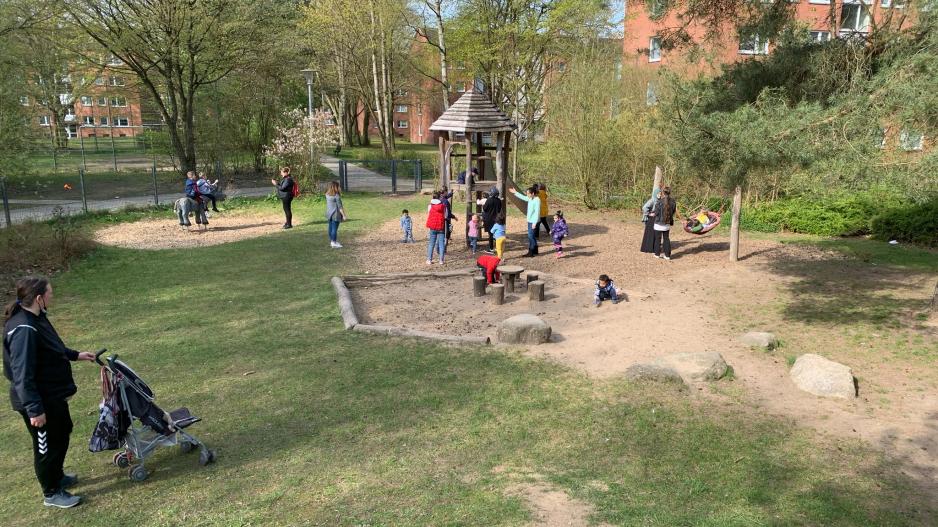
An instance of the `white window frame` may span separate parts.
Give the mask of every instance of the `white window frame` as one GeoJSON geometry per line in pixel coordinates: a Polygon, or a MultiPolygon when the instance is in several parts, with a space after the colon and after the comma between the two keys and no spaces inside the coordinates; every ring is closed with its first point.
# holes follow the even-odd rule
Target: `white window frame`
{"type": "Polygon", "coordinates": [[[880,7],[885,8],[903,9],[907,6],[905,0],[881,0],[880,7]]]}
{"type": "Polygon", "coordinates": [[[19,99],[20,105],[25,106],[30,106],[30,101],[28,96],[20,96],[19,99]]]}
{"type": "Polygon", "coordinates": [[[106,62],[108,66],[120,66],[124,65],[123,61],[112,54],[108,57],[107,62],[106,62]]]}
{"type": "Polygon", "coordinates": [[[48,115],[40,115],[39,117],[38,115],[39,125],[42,126],[51,126],[51,117],[48,115]]]}
{"type": "Polygon", "coordinates": [[[94,120],[93,116],[83,116],[82,121],[82,125],[85,126],[94,126],[94,120]]]}
{"type": "Polygon", "coordinates": [[[831,3],[830,0],[809,0],[809,4],[829,5],[831,3]]]}
{"type": "Polygon", "coordinates": [[[409,107],[408,109],[408,105],[404,104],[397,104],[399,105],[395,105],[394,112],[397,113],[408,113],[409,107]]]}
{"type": "Polygon", "coordinates": [[[658,36],[654,36],[649,38],[649,45],[648,62],[650,63],[661,62],[661,38],[658,36]]]}
{"type": "Polygon", "coordinates": [[[129,118],[125,117],[115,117],[114,120],[114,126],[117,127],[129,127],[129,118]]]}
{"type": "Polygon", "coordinates": [[[769,41],[767,40],[763,41],[759,35],[752,35],[744,39],[741,36],[739,43],[738,53],[744,55],[750,55],[754,56],[761,55],[767,55],[768,51],[769,41]],[[751,49],[744,49],[743,45],[752,43],[751,49]]]}
{"type": "Polygon", "coordinates": [[[121,76],[110,76],[108,82],[110,86],[125,86],[126,82],[125,78],[121,76]]]}
{"type": "Polygon", "coordinates": [[[120,96],[109,97],[111,98],[109,102],[111,107],[126,107],[128,106],[126,97],[120,96]]]}
{"type": "Polygon", "coordinates": [[[104,127],[110,126],[108,117],[104,116],[99,117],[99,122],[100,126],[106,126],[104,127]]]}
{"type": "Polygon", "coordinates": [[[831,32],[827,30],[811,30],[809,33],[812,42],[820,43],[827,42],[831,40],[831,32]]]}
{"type": "Polygon", "coordinates": [[[102,107],[106,107],[108,103],[108,98],[102,96],[97,98],[97,105],[102,107]]]}
{"type": "Polygon", "coordinates": [[[80,96],[79,101],[80,99],[80,104],[83,106],[93,106],[94,104],[94,98],[91,96],[80,96]]]}
{"type": "Polygon", "coordinates": [[[846,36],[856,34],[869,34],[872,22],[872,14],[869,8],[870,2],[853,0],[844,0],[840,10],[840,16],[839,20],[840,26],[839,35],[846,36]],[[866,15],[865,19],[866,23],[863,29],[852,27],[848,28],[844,26],[844,10],[855,7],[857,11],[852,23],[859,27],[861,17],[865,11],[866,15]]]}
{"type": "Polygon", "coordinates": [[[396,128],[404,129],[408,129],[409,127],[409,121],[407,120],[398,120],[396,124],[397,124],[396,128]]]}
{"type": "Polygon", "coordinates": [[[650,18],[655,19],[662,17],[667,9],[667,4],[665,0],[648,0],[647,7],[648,14],[650,18]]]}
{"type": "Polygon", "coordinates": [[[899,138],[899,144],[902,149],[907,152],[914,151],[919,151],[923,150],[925,137],[924,133],[913,131],[904,128],[900,131],[899,138]]]}

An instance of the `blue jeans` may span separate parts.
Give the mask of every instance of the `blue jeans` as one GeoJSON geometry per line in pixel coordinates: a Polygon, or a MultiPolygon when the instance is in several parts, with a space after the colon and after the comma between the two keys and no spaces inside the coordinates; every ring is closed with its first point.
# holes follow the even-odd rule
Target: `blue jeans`
{"type": "Polygon", "coordinates": [[[328,232],[329,238],[331,242],[337,242],[337,233],[339,226],[340,222],[337,220],[331,220],[331,218],[328,222],[328,232]]]}
{"type": "Polygon", "coordinates": [[[446,238],[444,230],[434,230],[433,229],[429,230],[427,253],[427,260],[431,262],[435,245],[439,256],[439,260],[443,262],[445,257],[446,243],[446,238]]]}
{"type": "Polygon", "coordinates": [[[530,254],[536,254],[538,251],[537,233],[536,229],[538,224],[527,223],[527,231],[529,248],[528,250],[530,254]]]}

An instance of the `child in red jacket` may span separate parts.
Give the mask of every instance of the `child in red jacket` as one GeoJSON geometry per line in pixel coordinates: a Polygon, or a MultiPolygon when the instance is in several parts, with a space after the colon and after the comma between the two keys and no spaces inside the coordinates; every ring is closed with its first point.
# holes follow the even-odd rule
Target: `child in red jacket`
{"type": "Polygon", "coordinates": [[[477,267],[481,269],[483,276],[487,279],[487,283],[490,284],[496,283],[500,281],[500,274],[497,270],[498,265],[500,264],[500,260],[497,256],[484,254],[477,259],[477,267]]]}

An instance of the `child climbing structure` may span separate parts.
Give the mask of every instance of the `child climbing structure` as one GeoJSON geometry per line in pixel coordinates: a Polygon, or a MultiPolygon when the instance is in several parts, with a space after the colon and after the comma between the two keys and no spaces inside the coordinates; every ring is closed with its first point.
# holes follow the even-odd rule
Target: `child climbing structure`
{"type": "Polygon", "coordinates": [[[464,192],[466,203],[466,218],[480,211],[477,202],[484,192],[494,187],[498,189],[501,199],[507,198],[522,211],[526,212],[526,203],[507,192],[507,188],[515,186],[506,172],[511,133],[517,126],[483,94],[473,90],[462,96],[429,127],[431,131],[444,132],[439,139],[440,169],[440,186],[464,192]],[[465,183],[459,183],[454,176],[454,155],[457,148],[464,148],[465,164],[465,183]],[[455,140],[456,134],[463,134],[464,139],[455,140]],[[488,145],[484,140],[488,135],[491,139],[488,145]]]}

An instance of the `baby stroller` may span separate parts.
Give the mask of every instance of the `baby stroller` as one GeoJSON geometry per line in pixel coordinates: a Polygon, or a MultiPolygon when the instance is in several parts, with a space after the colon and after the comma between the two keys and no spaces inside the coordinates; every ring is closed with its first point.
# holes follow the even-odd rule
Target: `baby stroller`
{"type": "Polygon", "coordinates": [[[95,361],[102,366],[102,390],[104,398],[101,404],[101,414],[88,448],[93,452],[120,449],[113,457],[113,463],[120,468],[129,468],[129,476],[134,481],[144,481],[149,474],[144,464],[146,458],[161,446],[174,446],[178,444],[181,451],[187,453],[199,448],[199,463],[203,466],[215,461],[215,453],[195,437],[185,432],[186,428],[201,420],[185,407],[166,413],[154,403],[154,394],[147,384],[128,366],[115,355],[110,355],[104,363],[99,357],[108,350],[103,349],[95,354],[95,361]],[[141,425],[136,427],[135,421],[141,425]]]}

